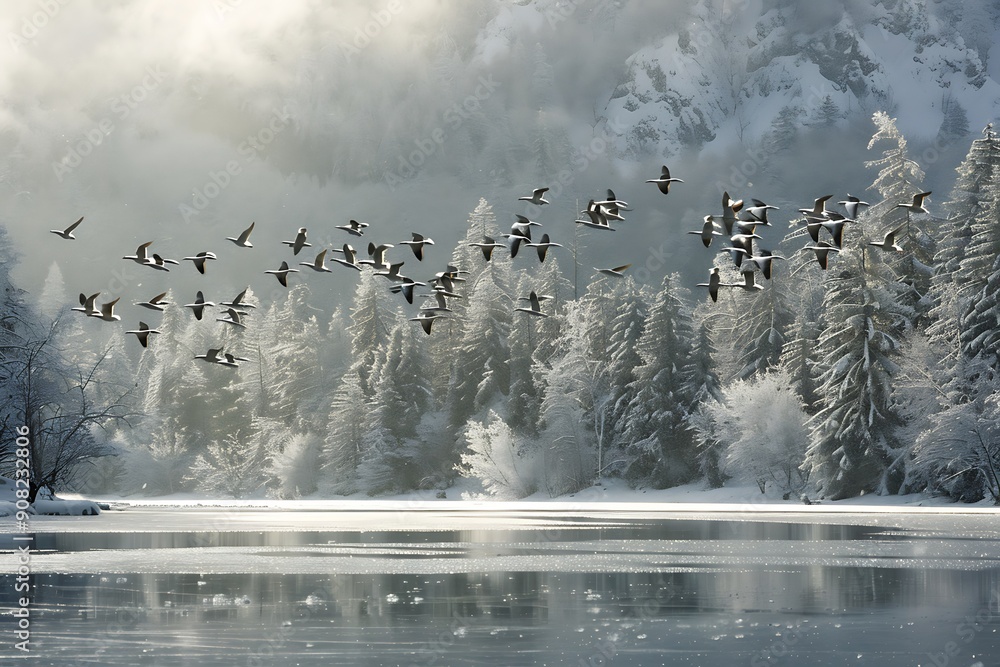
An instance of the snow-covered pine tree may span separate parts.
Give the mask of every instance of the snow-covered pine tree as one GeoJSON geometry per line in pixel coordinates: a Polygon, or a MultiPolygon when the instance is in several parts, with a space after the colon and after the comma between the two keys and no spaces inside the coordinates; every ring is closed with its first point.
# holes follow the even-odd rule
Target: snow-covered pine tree
{"type": "Polygon", "coordinates": [[[935,249],[935,236],[932,232],[931,216],[897,208],[897,204],[910,203],[914,195],[923,191],[924,172],[909,155],[907,141],[897,128],[895,119],[880,111],[872,115],[876,130],[867,146],[869,150],[879,145],[886,145],[881,158],[865,162],[866,168],[878,168],[878,175],[869,189],[876,191],[883,199],[860,214],[859,227],[863,229],[860,239],[850,225],[845,232],[845,244],[858,242],[866,245],[871,241],[881,241],[886,232],[901,228],[896,240],[906,251],[897,255],[886,253],[868,255],[887,263],[897,277],[890,289],[897,292],[897,298],[913,311],[911,325],[918,326],[931,308],[929,293],[935,249]]]}
{"type": "Polygon", "coordinates": [[[510,262],[495,256],[488,267],[478,275],[469,295],[461,341],[454,351],[453,381],[448,399],[449,421],[455,427],[461,427],[478,412],[491,408],[497,408],[500,400],[508,395],[510,386],[509,339],[514,305],[510,293],[510,262]]]}
{"type": "MultiPolygon", "coordinates": [[[[533,355],[541,322],[552,318],[540,318],[522,313],[515,313],[512,319],[508,344],[510,352],[509,372],[510,376],[510,391],[507,399],[506,422],[511,428],[520,433],[533,435],[538,423],[540,398],[533,374],[533,355]]],[[[525,274],[521,273],[518,278],[515,294],[526,295],[531,291],[535,291],[534,284],[525,274]]],[[[549,301],[545,299],[543,307],[548,308],[549,301]]],[[[538,294],[545,294],[542,290],[538,294]]]]}
{"type": "Polygon", "coordinates": [[[692,316],[688,304],[687,290],[681,287],[680,276],[674,274],[665,276],[661,290],[653,299],[645,329],[639,342],[639,351],[644,363],[636,370],[635,391],[627,413],[624,435],[629,462],[625,474],[632,484],[649,484],[658,489],[689,482],[697,473],[695,438],[687,423],[688,416],[692,413],[695,388],[688,384],[691,378],[684,372],[692,359],[695,341],[692,316]]]}
{"type": "Polygon", "coordinates": [[[331,493],[347,495],[360,491],[357,475],[357,471],[362,459],[363,439],[370,428],[372,410],[357,373],[347,372],[343,376],[332,401],[322,454],[323,468],[320,489],[331,493]]]}
{"type": "Polygon", "coordinates": [[[635,382],[637,370],[643,363],[639,348],[648,315],[649,305],[639,287],[630,276],[614,284],[612,292],[618,304],[617,312],[612,322],[607,351],[600,359],[606,359],[604,363],[609,390],[606,412],[607,427],[610,437],[606,443],[620,454],[626,447],[627,413],[638,389],[635,382]]]}
{"type": "Polygon", "coordinates": [[[879,272],[884,266],[861,262],[867,248],[854,246],[841,251],[835,272],[825,278],[824,328],[819,337],[821,359],[819,381],[820,410],[811,419],[812,440],[805,463],[811,479],[825,496],[836,499],[872,492],[884,494],[897,492],[904,478],[908,444],[899,440],[898,431],[902,421],[893,402],[893,382],[898,370],[896,359],[913,314],[912,310],[898,300],[897,293],[886,288],[892,277],[879,272]]]}
{"type": "Polygon", "coordinates": [[[351,336],[351,363],[346,374],[353,374],[357,376],[365,396],[370,398],[374,395],[377,378],[374,374],[375,369],[380,365],[388,339],[396,318],[396,310],[389,302],[390,293],[379,277],[374,275],[374,270],[367,266],[362,269],[360,278],[351,307],[351,325],[348,330],[351,336]]]}

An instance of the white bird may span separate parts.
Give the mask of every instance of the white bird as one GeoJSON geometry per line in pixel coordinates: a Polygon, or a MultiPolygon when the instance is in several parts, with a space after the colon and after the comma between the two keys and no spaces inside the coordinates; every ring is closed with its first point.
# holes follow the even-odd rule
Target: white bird
{"type": "Polygon", "coordinates": [[[419,286],[426,286],[426,283],[420,282],[407,278],[399,285],[395,285],[390,288],[391,293],[402,293],[408,303],[412,304],[413,302],[414,287],[419,286]]]}
{"type": "Polygon", "coordinates": [[[80,217],[79,219],[63,230],[49,230],[50,232],[68,240],[74,240],[76,237],[72,233],[83,221],[84,217],[80,217]]]}
{"type": "Polygon", "coordinates": [[[452,312],[452,309],[449,308],[447,304],[447,298],[445,294],[439,291],[436,291],[427,296],[433,296],[435,299],[436,305],[426,306],[421,306],[420,312],[452,312]]]}
{"type": "Polygon", "coordinates": [[[418,313],[417,317],[409,318],[409,321],[419,321],[426,334],[430,335],[432,325],[434,320],[444,317],[440,313],[428,310],[423,310],[418,313]]]}
{"type": "Polygon", "coordinates": [[[826,270],[828,266],[829,254],[831,252],[839,252],[840,249],[824,241],[813,245],[805,246],[804,249],[813,250],[814,253],[819,264],[822,269],[826,270]]]}
{"type": "Polygon", "coordinates": [[[727,252],[737,269],[740,267],[744,258],[750,254],[744,248],[735,246],[724,248],[719,252],[727,252]]]}
{"type": "Polygon", "coordinates": [[[255,226],[255,221],[237,237],[226,237],[226,240],[229,240],[239,247],[248,248],[253,247],[252,243],[249,242],[248,239],[255,226]]]}
{"type": "Polygon", "coordinates": [[[769,205],[758,199],[751,199],[753,205],[744,209],[745,214],[749,216],[749,220],[755,221],[766,226],[770,226],[767,216],[768,210],[779,210],[777,206],[769,205]]]}
{"type": "Polygon", "coordinates": [[[120,321],[120,316],[114,313],[114,305],[119,301],[120,297],[112,301],[102,304],[100,310],[86,314],[100,319],[104,321],[120,321]]]}
{"type": "Polygon", "coordinates": [[[744,262],[750,262],[760,269],[765,279],[769,280],[771,277],[773,260],[777,259],[782,260],[786,259],[785,257],[773,254],[772,252],[762,249],[760,255],[751,255],[744,258],[744,262]]]}
{"type": "Polygon", "coordinates": [[[345,230],[350,234],[361,237],[363,234],[363,230],[370,225],[367,223],[362,223],[356,220],[351,219],[347,225],[338,225],[334,228],[345,230]]]}
{"type": "Polygon", "coordinates": [[[606,268],[595,268],[595,270],[602,274],[615,277],[620,278],[624,277],[624,271],[628,269],[632,264],[627,264],[616,267],[608,269],[606,268]]]}
{"type": "Polygon", "coordinates": [[[192,261],[195,267],[201,274],[205,274],[205,266],[207,260],[216,260],[217,256],[213,252],[207,251],[203,251],[194,256],[186,257],[182,258],[183,260],[192,261]]]}
{"type": "Polygon", "coordinates": [[[130,256],[123,256],[122,259],[131,260],[139,264],[144,264],[148,262],[147,249],[153,242],[151,241],[140,245],[136,250],[135,254],[130,256]]]}
{"type": "Polygon", "coordinates": [[[202,291],[198,291],[196,295],[196,299],[194,303],[184,305],[183,307],[190,308],[195,316],[196,320],[201,320],[203,315],[204,308],[207,306],[215,306],[215,302],[205,301],[202,291]]]}
{"type": "Polygon", "coordinates": [[[870,204],[861,200],[858,197],[848,194],[847,199],[839,202],[838,203],[843,206],[847,212],[847,217],[852,220],[856,220],[860,212],[862,206],[866,207],[870,206],[870,204]]]}
{"type": "Polygon", "coordinates": [[[909,212],[916,213],[929,214],[929,212],[923,205],[924,199],[930,196],[932,194],[931,191],[920,193],[914,195],[912,203],[905,203],[897,204],[895,208],[904,208],[909,212]]]}
{"type": "Polygon", "coordinates": [[[296,237],[293,241],[282,241],[283,244],[287,245],[293,249],[293,254],[297,255],[303,247],[312,247],[312,245],[306,241],[307,235],[307,229],[303,227],[298,229],[296,237]]]}
{"type": "Polygon", "coordinates": [[[411,232],[412,240],[400,242],[401,244],[410,246],[414,254],[418,261],[422,261],[423,257],[423,245],[434,245],[434,241],[431,239],[420,234],[411,232]]]}
{"type": "Polygon", "coordinates": [[[552,247],[563,247],[561,244],[550,242],[550,238],[548,234],[543,234],[540,241],[536,243],[534,242],[526,242],[524,245],[528,247],[535,247],[539,258],[540,262],[544,262],[548,249],[552,247]]]}
{"type": "Polygon", "coordinates": [[[539,206],[551,203],[543,198],[544,193],[550,189],[546,187],[542,188],[533,189],[531,196],[521,197],[518,198],[519,201],[527,201],[539,206]]]}
{"type": "Polygon", "coordinates": [[[471,247],[477,247],[482,250],[484,257],[487,262],[491,260],[492,253],[496,248],[505,247],[504,244],[498,243],[491,237],[485,236],[483,242],[467,244],[471,247]]]}
{"type": "Polygon", "coordinates": [[[736,214],[743,208],[743,200],[732,200],[727,192],[724,192],[722,196],[723,218],[723,224],[726,235],[732,235],[733,231],[733,227],[736,221],[736,214]]]}
{"type": "Polygon", "coordinates": [[[590,219],[588,220],[575,220],[576,223],[589,227],[611,231],[616,231],[610,225],[607,216],[601,210],[595,209],[587,209],[585,212],[590,219]]]}
{"type": "Polygon", "coordinates": [[[610,220],[624,221],[626,219],[619,213],[619,209],[613,201],[605,201],[597,202],[593,199],[588,202],[587,208],[580,213],[583,214],[590,214],[591,211],[597,211],[605,217],[610,220]]]}
{"type": "Polygon", "coordinates": [[[223,318],[216,318],[216,321],[227,323],[244,329],[246,326],[243,322],[239,311],[231,307],[226,310],[227,317],[223,318]]]}
{"type": "Polygon", "coordinates": [[[361,267],[357,262],[355,249],[348,244],[344,244],[341,251],[345,257],[344,259],[336,258],[331,258],[336,262],[343,265],[360,271],[361,267]]]}
{"type": "Polygon", "coordinates": [[[155,296],[148,301],[135,303],[135,305],[162,312],[169,303],[162,300],[168,292],[164,292],[155,296]]]}
{"type": "Polygon", "coordinates": [[[755,282],[755,274],[753,269],[741,271],[744,279],[744,283],[732,283],[727,285],[731,287],[744,289],[748,291],[753,290],[761,290],[764,288],[755,282]]]}
{"type": "Polygon", "coordinates": [[[287,287],[287,277],[289,273],[298,272],[300,270],[289,268],[287,262],[283,261],[278,270],[266,270],[265,273],[275,275],[277,279],[282,286],[287,287]]]}
{"type": "Polygon", "coordinates": [[[375,271],[373,274],[386,277],[390,282],[405,282],[409,279],[399,273],[400,268],[404,265],[404,261],[389,265],[387,268],[375,271]]]}
{"type": "Polygon", "coordinates": [[[541,312],[539,299],[536,293],[533,290],[528,297],[530,304],[529,308],[519,307],[515,308],[515,311],[524,312],[535,316],[544,317],[549,316],[545,313],[541,312]]]}
{"type": "Polygon", "coordinates": [[[365,265],[370,265],[378,269],[389,269],[389,264],[385,257],[385,252],[395,246],[391,244],[381,244],[377,246],[370,242],[368,248],[369,259],[358,260],[358,264],[365,265]]]}
{"type": "Polygon", "coordinates": [[[256,308],[256,305],[244,301],[244,299],[249,287],[241,292],[231,301],[227,302],[223,301],[219,305],[223,307],[227,307],[239,309],[242,308],[256,308]]]}
{"type": "Polygon", "coordinates": [[[519,214],[515,214],[516,222],[512,226],[512,232],[514,228],[521,229],[525,229],[532,226],[541,226],[541,223],[531,220],[524,216],[519,214]]]}
{"type": "Polygon", "coordinates": [[[163,258],[155,252],[151,257],[146,260],[142,265],[156,270],[169,271],[166,265],[171,264],[176,265],[180,263],[176,260],[163,258]]]}
{"type": "Polygon", "coordinates": [[[661,174],[660,178],[647,180],[646,183],[655,183],[661,192],[665,195],[669,193],[670,184],[677,182],[683,183],[683,180],[671,177],[669,169],[666,165],[662,165],[661,174]]]}
{"type": "Polygon", "coordinates": [[[81,293],[79,297],[80,306],[71,308],[72,311],[82,312],[89,316],[99,316],[100,312],[95,305],[96,298],[100,295],[100,291],[88,297],[81,293]]]}
{"type": "Polygon", "coordinates": [[[704,286],[709,288],[709,295],[713,302],[717,302],[718,294],[718,290],[720,286],[729,286],[729,283],[721,283],[721,279],[718,266],[711,269],[708,283],[700,283],[696,286],[704,286]]]}
{"type": "Polygon", "coordinates": [[[869,242],[869,245],[877,247],[885,251],[891,250],[897,252],[902,252],[905,250],[895,242],[895,236],[902,230],[902,226],[885,233],[883,241],[869,242]]]}
{"type": "Polygon", "coordinates": [[[139,321],[139,330],[132,330],[124,332],[127,334],[134,334],[141,345],[145,348],[148,346],[148,338],[150,334],[160,334],[161,332],[155,329],[150,329],[145,322],[139,321]]]}
{"type": "Polygon", "coordinates": [[[205,361],[211,363],[218,363],[222,357],[219,356],[222,351],[222,348],[216,348],[214,349],[208,349],[206,353],[202,355],[195,355],[194,358],[205,361]]]}
{"type": "Polygon", "coordinates": [[[317,272],[330,272],[333,270],[325,265],[325,256],[328,249],[324,249],[319,252],[313,262],[300,262],[300,265],[306,266],[317,272]]]}
{"type": "Polygon", "coordinates": [[[719,226],[714,222],[714,216],[710,215],[704,216],[704,223],[702,229],[689,231],[687,233],[699,236],[703,244],[706,248],[710,247],[714,235],[721,235],[721,233],[715,229],[719,226]]]}
{"type": "Polygon", "coordinates": [[[799,212],[817,218],[824,218],[828,217],[825,205],[828,200],[832,198],[832,194],[815,199],[814,206],[812,209],[804,209],[806,208],[799,209],[799,212]]]}

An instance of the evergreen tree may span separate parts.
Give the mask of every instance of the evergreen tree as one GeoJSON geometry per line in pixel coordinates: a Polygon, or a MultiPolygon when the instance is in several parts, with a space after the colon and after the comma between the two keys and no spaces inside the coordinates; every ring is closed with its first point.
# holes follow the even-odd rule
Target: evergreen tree
{"type": "Polygon", "coordinates": [[[610,392],[608,400],[608,417],[612,438],[611,445],[617,449],[623,449],[627,443],[626,434],[628,425],[627,414],[638,388],[636,384],[636,372],[643,362],[639,349],[648,314],[649,306],[632,278],[627,277],[616,285],[614,293],[619,305],[611,327],[607,352],[603,358],[607,359],[607,375],[610,392]]]}
{"type": "Polygon", "coordinates": [[[895,119],[882,112],[876,112],[872,118],[877,130],[868,144],[869,150],[880,144],[887,144],[882,157],[865,163],[866,168],[879,168],[878,175],[870,188],[878,192],[884,198],[860,215],[859,226],[863,237],[857,241],[865,245],[872,240],[882,240],[884,233],[901,227],[905,252],[896,257],[887,257],[885,253],[877,255],[878,259],[887,262],[897,277],[891,288],[902,302],[913,311],[912,324],[918,325],[931,307],[929,293],[935,247],[934,237],[931,232],[931,216],[914,214],[897,208],[897,204],[911,202],[915,193],[923,192],[924,171],[909,157],[907,141],[897,128],[895,119]]]}
{"type": "Polygon", "coordinates": [[[348,330],[351,336],[351,364],[347,372],[357,376],[365,396],[370,398],[374,395],[377,379],[374,374],[375,370],[381,362],[390,332],[395,322],[396,312],[389,304],[388,299],[389,293],[370,267],[364,267],[361,272],[361,278],[357,287],[351,309],[351,325],[348,330]]]}
{"type": "Polygon", "coordinates": [[[635,394],[629,406],[624,435],[631,460],[625,476],[636,484],[648,483],[659,489],[688,482],[696,475],[696,441],[686,421],[693,410],[694,391],[687,368],[693,356],[694,336],[692,317],[678,275],[665,276],[662,290],[654,298],[645,329],[639,343],[639,351],[644,363],[636,371],[635,394]]]}
{"type": "Polygon", "coordinates": [[[812,439],[805,465],[818,489],[832,499],[851,497],[867,492],[896,493],[904,479],[907,444],[899,440],[898,433],[902,421],[892,398],[893,384],[901,342],[913,313],[884,286],[890,281],[876,273],[871,263],[862,265],[864,247],[843,249],[838,260],[841,272],[825,279],[827,291],[823,306],[825,326],[818,340],[822,351],[820,382],[820,409],[811,421],[812,439]]]}

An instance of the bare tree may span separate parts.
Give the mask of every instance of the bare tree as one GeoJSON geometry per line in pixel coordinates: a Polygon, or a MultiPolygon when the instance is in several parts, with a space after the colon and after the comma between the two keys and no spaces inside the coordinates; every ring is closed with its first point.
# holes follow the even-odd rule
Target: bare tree
{"type": "Polygon", "coordinates": [[[0,379],[6,395],[0,411],[0,471],[12,469],[16,427],[27,426],[31,470],[29,502],[33,502],[41,488],[53,489],[71,482],[83,464],[113,453],[114,449],[99,438],[100,432],[115,421],[127,421],[128,413],[124,402],[129,390],[112,393],[113,398],[101,400],[94,397],[105,380],[100,379],[99,369],[108,356],[109,350],[104,351],[90,367],[73,367],[55,347],[56,323],[41,333],[21,314],[14,326],[5,327],[3,339],[0,343],[0,379]]]}

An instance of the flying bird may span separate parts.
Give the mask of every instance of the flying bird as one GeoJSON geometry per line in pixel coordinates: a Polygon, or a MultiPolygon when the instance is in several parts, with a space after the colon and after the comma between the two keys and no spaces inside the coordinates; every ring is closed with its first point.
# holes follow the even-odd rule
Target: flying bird
{"type": "Polygon", "coordinates": [[[226,237],[226,240],[229,240],[239,247],[248,248],[254,247],[251,242],[247,241],[255,226],[255,221],[237,237],[226,237]]]}
{"type": "Polygon", "coordinates": [[[142,265],[156,270],[165,271],[169,271],[166,265],[168,264],[179,265],[177,260],[163,258],[159,254],[153,253],[152,257],[147,259],[142,265]]]}
{"type": "Polygon", "coordinates": [[[162,300],[166,296],[167,292],[164,292],[153,297],[148,301],[135,303],[135,305],[158,311],[164,311],[166,306],[170,303],[162,300]]]}
{"type": "Polygon", "coordinates": [[[708,283],[700,283],[696,285],[708,287],[710,297],[713,302],[717,302],[718,294],[718,290],[720,286],[729,286],[729,284],[722,283],[718,267],[713,267],[710,272],[708,283]]]}
{"type": "Polygon", "coordinates": [[[733,227],[736,221],[736,214],[743,208],[743,200],[732,200],[727,192],[723,192],[722,197],[723,219],[723,224],[726,235],[732,235],[733,231],[733,227]]]}
{"type": "Polygon", "coordinates": [[[902,230],[902,226],[893,230],[886,232],[882,241],[869,242],[869,245],[877,247],[885,251],[903,252],[905,250],[895,242],[896,235],[902,230]]]}
{"type": "Polygon", "coordinates": [[[361,267],[357,262],[355,249],[348,244],[344,244],[341,251],[345,258],[343,259],[337,258],[333,258],[333,261],[343,265],[360,271],[361,267]]]}
{"type": "Polygon", "coordinates": [[[385,258],[385,252],[395,246],[391,244],[381,244],[377,246],[370,242],[368,246],[369,259],[358,260],[358,264],[370,265],[377,269],[387,270],[389,267],[389,263],[385,258]]]}
{"type": "Polygon", "coordinates": [[[237,309],[246,308],[256,308],[256,305],[243,301],[249,288],[246,288],[229,302],[222,301],[219,305],[223,307],[228,307],[237,309]]]}
{"type": "Polygon", "coordinates": [[[202,291],[197,291],[195,302],[190,304],[184,304],[184,307],[191,309],[196,319],[200,321],[203,316],[203,311],[206,306],[215,306],[215,302],[205,301],[202,291]]]}
{"type": "Polygon", "coordinates": [[[139,330],[131,330],[124,332],[127,334],[134,334],[142,347],[146,348],[148,345],[148,337],[152,334],[160,334],[161,332],[155,329],[150,329],[145,322],[139,321],[139,330]]]}
{"type": "Polygon", "coordinates": [[[73,240],[76,238],[72,233],[83,221],[84,217],[80,217],[79,219],[63,230],[49,230],[50,232],[59,236],[64,239],[73,240]]]}
{"type": "Polygon", "coordinates": [[[589,227],[611,231],[616,231],[610,225],[607,217],[605,213],[597,208],[589,208],[583,212],[589,216],[590,220],[575,220],[576,223],[589,227]]]}
{"type": "Polygon", "coordinates": [[[427,310],[423,310],[418,313],[417,317],[409,318],[409,321],[419,321],[426,334],[430,335],[432,325],[434,320],[445,317],[437,312],[427,310]]]}
{"type": "Polygon", "coordinates": [[[80,306],[71,308],[72,311],[81,312],[88,316],[92,316],[96,317],[100,315],[100,311],[96,308],[95,303],[96,299],[100,294],[100,292],[89,296],[89,297],[81,293],[79,297],[80,306]]]}
{"type": "Polygon", "coordinates": [[[226,310],[226,318],[216,318],[216,321],[227,323],[244,329],[247,326],[242,322],[242,318],[238,310],[231,307],[226,310]]]}
{"type": "Polygon", "coordinates": [[[750,262],[760,269],[765,279],[769,280],[771,277],[773,260],[777,259],[782,260],[786,259],[785,257],[773,254],[772,252],[762,249],[760,255],[751,255],[744,258],[744,262],[750,262]]]}
{"type": "Polygon", "coordinates": [[[736,288],[741,288],[748,291],[755,290],[762,290],[763,286],[755,282],[755,273],[752,268],[748,270],[741,271],[744,281],[743,283],[731,283],[727,285],[736,288]]]}
{"type": "Polygon", "coordinates": [[[758,199],[752,199],[753,205],[744,209],[744,212],[747,217],[746,221],[754,221],[766,226],[770,226],[767,216],[768,210],[779,210],[777,206],[769,205],[758,199]]]}
{"type": "Polygon", "coordinates": [[[661,169],[661,175],[659,178],[655,179],[646,180],[646,183],[655,183],[660,191],[665,195],[669,193],[669,188],[671,183],[680,182],[682,184],[683,180],[671,177],[669,169],[666,165],[663,165],[661,169]]]}
{"type": "Polygon", "coordinates": [[[279,270],[267,270],[263,273],[275,275],[280,284],[285,287],[288,287],[287,278],[289,273],[298,272],[300,270],[289,268],[287,261],[282,261],[279,270]]]}
{"type": "Polygon", "coordinates": [[[331,269],[325,265],[325,257],[328,249],[324,249],[319,252],[313,262],[300,262],[300,265],[306,266],[317,272],[331,272],[331,269]]]}
{"type": "Polygon", "coordinates": [[[827,218],[827,212],[824,204],[834,196],[832,194],[815,199],[814,206],[812,209],[804,209],[806,208],[799,209],[799,212],[817,218],[827,218]]]}
{"type": "Polygon", "coordinates": [[[544,193],[550,189],[546,187],[544,188],[538,188],[533,190],[531,196],[521,197],[518,198],[519,201],[527,201],[539,206],[551,203],[543,198],[544,193]]]}
{"type": "Polygon", "coordinates": [[[897,204],[895,208],[903,208],[912,213],[918,213],[929,214],[929,212],[923,205],[924,200],[932,194],[930,191],[916,194],[913,197],[912,203],[905,203],[897,204]]]}
{"type": "Polygon", "coordinates": [[[423,245],[434,245],[434,241],[432,239],[425,237],[420,234],[411,232],[412,240],[400,242],[403,245],[409,245],[418,261],[422,261],[423,257],[423,245]]]}
{"type": "Polygon", "coordinates": [[[714,221],[714,216],[710,215],[704,216],[704,223],[702,229],[689,231],[686,233],[700,236],[702,243],[706,248],[710,247],[714,236],[718,235],[722,236],[720,232],[715,229],[719,226],[714,221]]]}
{"type": "Polygon", "coordinates": [[[543,317],[549,317],[546,313],[541,312],[539,299],[537,295],[534,291],[531,291],[528,297],[530,303],[530,307],[516,307],[514,311],[527,313],[534,316],[543,317]]]}
{"type": "Polygon", "coordinates": [[[296,255],[305,247],[312,247],[312,245],[306,241],[307,235],[307,229],[304,227],[298,229],[296,237],[293,241],[283,241],[281,242],[293,249],[293,254],[296,255]]]}
{"type": "Polygon", "coordinates": [[[805,249],[813,251],[820,266],[825,271],[828,267],[829,252],[839,252],[838,248],[824,241],[813,245],[805,246],[805,249]]]}
{"type": "Polygon", "coordinates": [[[90,312],[86,313],[90,316],[95,317],[104,321],[119,321],[121,320],[120,316],[114,313],[114,306],[119,301],[120,297],[112,301],[102,304],[102,305],[99,311],[90,312]]]}
{"type": "Polygon", "coordinates": [[[194,256],[186,257],[182,258],[183,260],[192,261],[199,273],[205,274],[205,267],[207,260],[216,260],[217,256],[213,252],[207,251],[203,251],[194,256]]]}
{"type": "Polygon", "coordinates": [[[561,244],[550,242],[550,238],[548,234],[543,234],[540,241],[536,243],[534,242],[526,242],[524,245],[528,247],[535,247],[538,254],[539,261],[543,263],[547,252],[550,247],[563,247],[561,244]]]}
{"type": "Polygon", "coordinates": [[[505,247],[504,244],[498,243],[491,237],[485,236],[483,242],[477,243],[473,243],[467,244],[471,247],[477,247],[482,250],[484,257],[487,262],[491,260],[492,253],[496,248],[505,247]]]}
{"type": "Polygon", "coordinates": [[[624,277],[624,271],[628,269],[632,264],[627,264],[616,267],[608,269],[606,268],[595,268],[595,270],[602,274],[614,277],[620,278],[624,277]]]}
{"type": "Polygon", "coordinates": [[[848,194],[847,199],[837,202],[844,207],[847,212],[847,217],[852,220],[856,220],[860,212],[860,208],[870,206],[870,204],[859,199],[858,197],[848,194]]]}
{"type": "Polygon", "coordinates": [[[363,223],[353,219],[351,219],[347,225],[338,225],[334,227],[348,232],[348,233],[359,237],[363,235],[363,230],[370,225],[367,223],[363,223]]]}
{"type": "Polygon", "coordinates": [[[138,246],[134,255],[127,256],[123,256],[122,259],[134,261],[139,264],[144,264],[148,263],[147,248],[154,242],[150,241],[138,246]]]}

